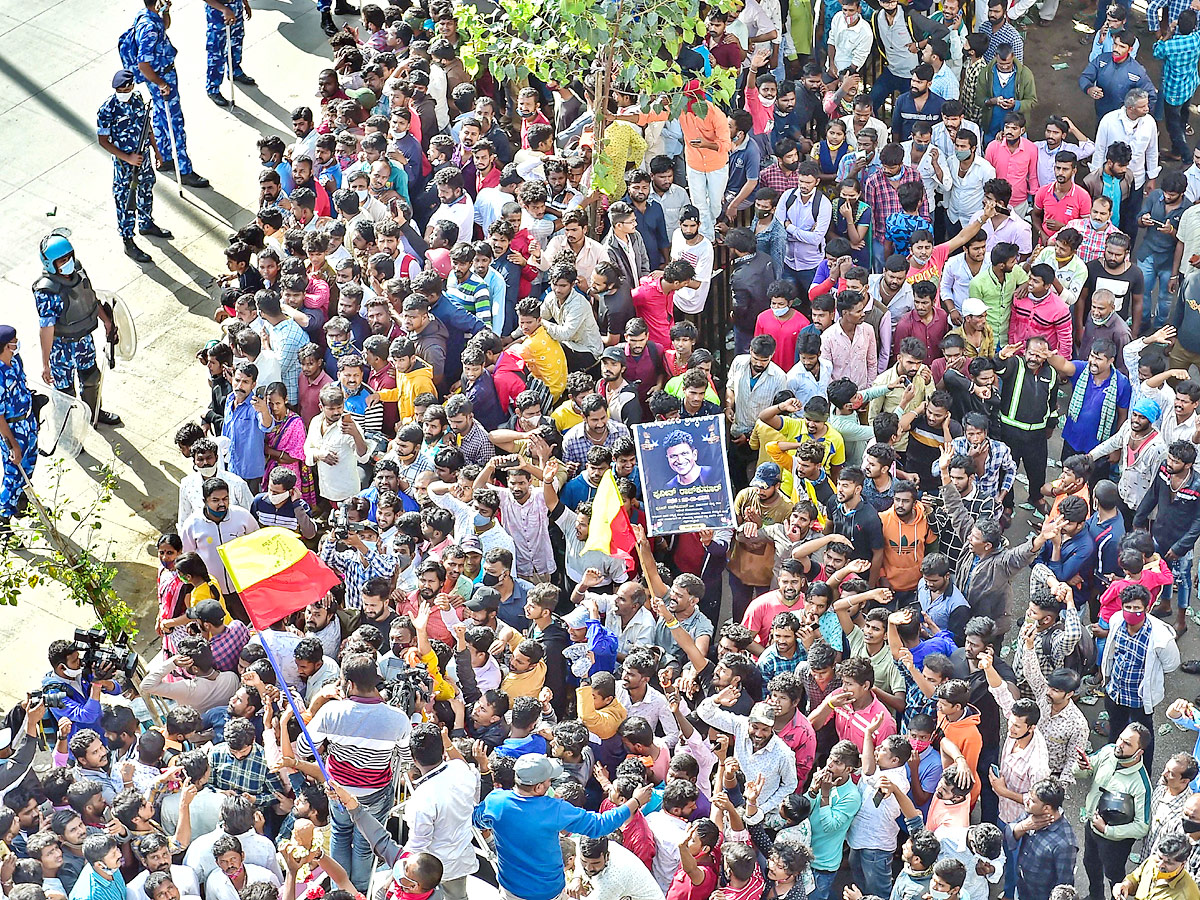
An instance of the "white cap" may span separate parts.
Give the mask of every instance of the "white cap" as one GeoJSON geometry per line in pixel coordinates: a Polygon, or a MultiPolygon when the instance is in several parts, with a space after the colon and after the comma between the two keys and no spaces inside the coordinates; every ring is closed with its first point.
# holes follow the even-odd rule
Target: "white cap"
{"type": "Polygon", "coordinates": [[[961,313],[965,316],[973,316],[986,315],[987,311],[987,306],[981,299],[977,298],[967,297],[963,302],[961,313]]]}

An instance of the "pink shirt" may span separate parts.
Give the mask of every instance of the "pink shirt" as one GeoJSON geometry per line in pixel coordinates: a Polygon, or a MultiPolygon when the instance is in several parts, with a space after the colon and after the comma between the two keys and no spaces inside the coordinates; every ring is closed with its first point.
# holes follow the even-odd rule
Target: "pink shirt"
{"type": "Polygon", "coordinates": [[[1064,197],[1059,198],[1055,192],[1056,183],[1052,182],[1038,188],[1034,198],[1034,207],[1043,210],[1044,216],[1042,231],[1048,238],[1055,232],[1045,227],[1045,220],[1053,220],[1064,224],[1089,215],[1092,203],[1091,198],[1087,191],[1078,184],[1074,184],[1064,197]]]}
{"type": "Polygon", "coordinates": [[[1002,137],[998,137],[989,144],[985,153],[985,159],[996,169],[996,177],[1004,179],[1012,185],[1011,205],[1016,206],[1026,202],[1035,192],[1038,187],[1037,163],[1038,153],[1036,145],[1025,137],[1020,138],[1015,150],[1011,149],[1002,137]]]}
{"type": "Polygon", "coordinates": [[[836,323],[822,334],[822,345],[821,358],[830,362],[832,370],[831,379],[848,378],[862,390],[868,389],[878,375],[879,354],[874,329],[864,322],[858,325],[852,338],[846,334],[841,325],[836,323]]]}
{"type": "Polygon", "coordinates": [[[772,625],[775,616],[781,612],[791,612],[797,614],[804,609],[803,597],[798,598],[795,604],[789,607],[782,602],[778,589],[758,596],[747,608],[741,624],[753,632],[758,643],[765,647],[770,642],[772,625]]]}
{"type": "Polygon", "coordinates": [[[810,722],[801,710],[797,710],[793,720],[776,733],[795,754],[798,784],[804,785],[815,763],[816,741],[815,733],[810,722]]]}
{"type": "Polygon", "coordinates": [[[323,368],[315,380],[311,380],[301,371],[298,380],[298,397],[299,413],[306,427],[310,422],[320,411],[319,395],[321,388],[334,381],[323,368]]]}
{"type": "Polygon", "coordinates": [[[851,740],[860,752],[863,750],[866,729],[880,713],[884,713],[882,724],[875,736],[876,747],[886,737],[898,733],[895,719],[878,698],[873,697],[871,702],[864,710],[855,710],[851,703],[834,709],[834,724],[839,739],[851,740]]]}
{"type": "Polygon", "coordinates": [[[1052,351],[1064,356],[1071,351],[1073,339],[1072,315],[1070,310],[1058,294],[1052,290],[1038,302],[1030,295],[1013,299],[1009,335],[1009,343],[1021,343],[1034,336],[1045,337],[1052,351]]]}
{"type": "Polygon", "coordinates": [[[774,338],[776,342],[776,350],[772,358],[775,363],[786,372],[796,363],[796,352],[795,348],[799,332],[810,324],[809,320],[801,313],[794,311],[790,319],[784,320],[776,317],[769,307],[757,316],[754,332],[755,336],[765,334],[774,338]]]}
{"type": "Polygon", "coordinates": [[[646,322],[650,340],[661,347],[671,346],[670,330],[674,323],[674,311],[673,294],[665,294],[661,287],[661,279],[647,276],[632,294],[636,314],[646,322]]]}

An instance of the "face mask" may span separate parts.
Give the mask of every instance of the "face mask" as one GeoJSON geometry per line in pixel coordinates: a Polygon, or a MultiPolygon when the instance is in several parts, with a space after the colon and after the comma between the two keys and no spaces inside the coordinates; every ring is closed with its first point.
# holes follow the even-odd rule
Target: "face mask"
{"type": "Polygon", "coordinates": [[[949,900],[950,892],[938,890],[931,887],[929,892],[932,900],[949,900]]]}
{"type": "Polygon", "coordinates": [[[195,467],[196,471],[205,479],[213,477],[217,471],[217,466],[215,463],[214,465],[201,467],[195,467]]]}
{"type": "Polygon", "coordinates": [[[80,668],[75,669],[63,668],[63,676],[69,679],[75,679],[81,676],[83,670],[80,668]]]}
{"type": "Polygon", "coordinates": [[[1098,327],[1104,327],[1111,319],[1113,314],[1111,312],[1108,316],[1100,317],[1092,316],[1093,323],[1098,327]]]}
{"type": "Polygon", "coordinates": [[[1091,227],[1096,230],[1101,230],[1106,226],[1107,222],[1103,220],[1097,220],[1094,218],[1090,218],[1091,227]]]}
{"type": "Polygon", "coordinates": [[[268,501],[273,505],[278,506],[283,504],[289,496],[289,493],[272,493],[267,494],[268,501]]]}
{"type": "Polygon", "coordinates": [[[133,96],[134,91],[130,91],[126,92],[117,92],[116,95],[117,99],[122,102],[130,102],[133,96]]]}
{"type": "Polygon", "coordinates": [[[1128,50],[1120,54],[1114,49],[1112,56],[1114,62],[1123,62],[1127,58],[1129,54],[1128,50]]]}
{"type": "Polygon", "coordinates": [[[355,192],[360,203],[360,204],[366,201],[368,197],[369,193],[367,190],[357,190],[355,192]]]}
{"type": "Polygon", "coordinates": [[[1146,616],[1146,612],[1144,611],[1135,614],[1127,611],[1123,611],[1123,616],[1126,623],[1130,625],[1139,626],[1144,623],[1146,616]]]}
{"type": "Polygon", "coordinates": [[[771,218],[773,214],[771,210],[766,210],[760,209],[756,211],[758,218],[764,219],[771,218]]]}
{"type": "Polygon", "coordinates": [[[519,117],[524,118],[530,118],[535,115],[535,111],[518,110],[519,117]]]}
{"type": "Polygon", "coordinates": [[[364,545],[369,553],[376,552],[378,545],[378,541],[363,541],[364,545]]]}
{"type": "Polygon", "coordinates": [[[931,741],[926,739],[917,739],[909,737],[909,742],[913,752],[919,754],[923,752],[931,746],[931,741]]]}
{"type": "Polygon", "coordinates": [[[1188,834],[1195,834],[1200,833],[1200,822],[1198,822],[1184,818],[1181,823],[1183,831],[1188,834]]]}
{"type": "Polygon", "coordinates": [[[775,317],[781,319],[785,317],[789,311],[789,307],[785,307],[781,308],[772,308],[772,312],[775,317]]]}
{"type": "Polygon", "coordinates": [[[781,161],[780,166],[783,170],[788,171],[794,171],[798,166],[798,161],[791,163],[781,161]]]}
{"type": "Polygon", "coordinates": [[[960,161],[964,161],[970,158],[972,154],[972,150],[956,150],[955,153],[956,158],[960,161]]]}
{"type": "Polygon", "coordinates": [[[218,521],[222,520],[226,517],[228,510],[217,511],[210,509],[208,511],[209,516],[214,520],[218,521]]]}
{"type": "Polygon", "coordinates": [[[73,257],[61,265],[60,274],[68,276],[74,273],[76,268],[76,263],[73,257]]]}
{"type": "Polygon", "coordinates": [[[897,183],[902,179],[903,175],[903,171],[896,174],[887,176],[890,182],[897,183]]]}
{"type": "Polygon", "coordinates": [[[915,150],[920,152],[924,152],[928,149],[930,145],[928,142],[920,143],[914,142],[913,146],[915,150]]]}
{"type": "Polygon", "coordinates": [[[494,575],[486,572],[481,578],[481,583],[486,586],[494,586],[498,584],[500,580],[499,576],[494,575]]]}
{"type": "Polygon", "coordinates": [[[760,102],[763,107],[768,109],[773,108],[776,102],[776,98],[767,99],[760,97],[760,102]]]}
{"type": "Polygon", "coordinates": [[[477,512],[474,517],[474,523],[475,527],[480,528],[484,527],[490,523],[491,519],[477,512]]]}

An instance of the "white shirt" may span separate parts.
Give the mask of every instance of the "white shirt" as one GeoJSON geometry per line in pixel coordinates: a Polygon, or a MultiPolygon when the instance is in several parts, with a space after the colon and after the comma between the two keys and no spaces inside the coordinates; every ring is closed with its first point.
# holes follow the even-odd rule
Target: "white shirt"
{"type": "Polygon", "coordinates": [[[688,831],[689,823],[673,816],[660,809],[646,816],[647,823],[655,839],[657,847],[651,870],[653,876],[658,885],[664,892],[669,888],[673,878],[680,865],[679,845],[688,831]]]}
{"type": "Polygon", "coordinates": [[[876,807],[874,800],[880,780],[885,775],[902,790],[907,791],[909,784],[907,765],[885,770],[876,769],[873,774],[861,776],[858,786],[863,801],[849,828],[847,839],[851,849],[891,849],[895,847],[899,828],[897,822],[900,812],[898,804],[893,796],[888,796],[876,807]]]}
{"type": "MultiPolygon", "coordinates": [[[[273,876],[275,885],[282,885],[282,874],[276,855],[276,849],[272,841],[252,830],[236,836],[241,843],[247,866],[253,865],[267,870],[269,875],[273,876]]],[[[193,839],[186,852],[184,863],[195,871],[199,878],[205,880],[211,898],[212,884],[207,881],[212,872],[221,872],[211,851],[218,838],[226,834],[222,828],[193,839]]]]}
{"type": "MultiPolygon", "coordinates": [[[[937,122],[932,127],[931,144],[939,149],[940,155],[939,163],[944,170],[948,165],[956,162],[954,139],[943,122],[937,122]]],[[[958,130],[965,129],[974,133],[977,139],[977,145],[982,142],[978,126],[973,122],[963,119],[958,130]]]]}
{"type": "Polygon", "coordinates": [[[310,422],[305,445],[305,463],[317,466],[321,496],[332,501],[339,502],[357,494],[361,488],[357,463],[365,463],[370,457],[370,447],[359,457],[356,452],[354,440],[350,434],[342,432],[339,419],[322,431],[325,420],[324,414],[319,412],[310,422]],[[333,464],[317,460],[317,453],[323,454],[328,451],[337,452],[337,462],[333,464]]]}
{"type": "MultiPolygon", "coordinates": [[[[206,894],[207,900],[238,900],[239,892],[230,879],[221,869],[217,868],[211,872],[206,881],[206,894]]],[[[260,882],[274,884],[277,888],[282,886],[281,880],[268,870],[260,866],[249,863],[245,863],[247,885],[260,882]]]]}
{"type": "Polygon", "coordinates": [[[663,900],[664,894],[654,877],[637,856],[615,841],[609,841],[608,862],[603,871],[594,876],[588,876],[582,867],[582,854],[575,854],[575,875],[592,888],[586,897],[594,900],[663,900]]]}
{"type": "MultiPolygon", "coordinates": [[[[646,719],[653,728],[661,727],[665,744],[673,751],[680,738],[680,730],[665,695],[650,685],[646,685],[646,692],[642,701],[638,702],[633,701],[628,691],[622,682],[618,681],[616,687],[617,699],[630,717],[637,715],[646,719]]],[[[638,612],[649,612],[643,609],[638,612]]]]}
{"type": "MultiPolygon", "coordinates": [[[[861,15],[853,26],[847,24],[844,13],[840,11],[833,17],[828,43],[834,47],[835,55],[835,67],[839,72],[851,66],[863,67],[870,53],[874,39],[870,26],[861,15]]],[[[879,146],[883,146],[886,141],[881,135],[879,146]]]]}
{"type": "Polygon", "coordinates": [[[672,260],[683,259],[691,262],[696,272],[696,279],[702,283],[699,288],[684,287],[677,290],[674,296],[674,304],[677,310],[685,314],[694,315],[702,312],[706,304],[713,272],[714,251],[712,242],[702,235],[700,241],[693,245],[689,244],[680,230],[676,229],[672,236],[670,255],[672,260]]]}
{"type": "MultiPolygon", "coordinates": [[[[943,298],[948,297],[953,301],[955,309],[961,312],[963,304],[969,295],[969,283],[975,274],[968,268],[965,252],[949,257],[944,267],[940,283],[940,293],[943,298]]],[[[980,271],[987,267],[986,258],[981,264],[980,271]]]]}
{"type": "Polygon", "coordinates": [[[949,220],[964,226],[972,217],[982,209],[985,182],[997,176],[993,166],[977,153],[965,176],[959,176],[960,164],[952,152],[948,162],[940,163],[944,177],[941,183],[942,190],[947,193],[946,211],[949,220]]]}
{"type": "MultiPolygon", "coordinates": [[[[182,529],[183,524],[193,515],[203,509],[202,485],[206,479],[198,472],[193,471],[184,477],[180,484],[179,495],[179,506],[177,520],[177,532],[182,529]]],[[[218,470],[214,476],[222,479],[228,484],[230,504],[248,511],[253,499],[253,495],[244,479],[218,466],[218,470]]]]}
{"type": "Polygon", "coordinates": [[[234,590],[217,549],[228,541],[259,529],[259,525],[247,510],[232,505],[221,522],[214,522],[205,516],[202,509],[191,516],[182,526],[179,533],[185,552],[196,552],[204,561],[210,574],[214,578],[224,594],[231,594],[234,590]]]}
{"type": "MultiPolygon", "coordinates": [[[[931,212],[935,209],[935,200],[934,193],[940,184],[933,167],[931,152],[934,146],[931,141],[930,145],[923,154],[920,160],[915,166],[922,179],[925,190],[926,200],[928,207],[931,212]]],[[[901,144],[905,152],[905,165],[912,165],[913,142],[911,139],[901,144]]],[[[947,159],[939,152],[939,166],[945,169],[947,159]]],[[[950,159],[954,159],[952,154],[950,159]]]]}
{"type": "Polygon", "coordinates": [[[1075,154],[1078,160],[1082,162],[1094,158],[1095,143],[1087,139],[1082,145],[1064,141],[1054,150],[1049,149],[1045,140],[1034,142],[1038,152],[1037,171],[1039,185],[1050,184],[1054,179],[1054,161],[1057,154],[1063,151],[1069,151],[1075,154]]]}
{"type": "Polygon", "coordinates": [[[652,646],[656,620],[647,608],[641,607],[626,625],[622,624],[612,594],[597,594],[589,592],[585,594],[595,600],[599,611],[604,618],[604,627],[618,637],[618,652],[627,653],[637,646],[652,646]]]}
{"type": "Polygon", "coordinates": [[[458,241],[468,241],[472,239],[474,219],[474,206],[470,196],[464,191],[461,197],[455,202],[450,204],[442,203],[435,211],[430,220],[435,221],[445,220],[455,222],[458,226],[459,232],[458,241]]]}
{"type": "Polygon", "coordinates": [[[873,130],[877,137],[876,150],[876,159],[878,155],[878,148],[882,148],[889,142],[890,128],[885,122],[873,116],[869,117],[862,127],[855,127],[853,113],[845,116],[840,120],[846,129],[848,147],[852,149],[857,149],[857,134],[866,127],[873,130]]]}
{"type": "Polygon", "coordinates": [[[282,380],[280,359],[273,350],[264,347],[253,363],[259,372],[256,384],[265,388],[272,383],[282,380]]]}
{"type": "Polygon", "coordinates": [[[450,120],[448,101],[448,80],[445,72],[439,65],[430,65],[429,70],[429,79],[428,96],[434,100],[436,117],[439,130],[445,130],[450,120]]]}
{"type": "MultiPolygon", "coordinates": [[[[179,890],[181,900],[200,900],[200,887],[195,872],[188,866],[171,864],[169,872],[170,878],[179,890]]],[[[127,900],[148,900],[144,890],[144,886],[150,874],[148,870],[142,869],[126,886],[127,900]]]]}
{"type": "Polygon", "coordinates": [[[478,870],[478,860],[473,843],[472,812],[479,800],[480,780],[478,770],[461,760],[448,760],[417,783],[404,809],[404,818],[409,827],[409,837],[404,849],[407,853],[430,852],[443,862],[443,880],[450,880],[472,874],[478,870]]]}
{"type": "Polygon", "coordinates": [[[1158,147],[1158,124],[1150,113],[1136,120],[1128,119],[1124,106],[1105,115],[1098,124],[1093,159],[1104,160],[1109,146],[1116,142],[1123,142],[1129,145],[1132,151],[1132,158],[1128,171],[1133,175],[1135,188],[1141,188],[1147,179],[1156,179],[1161,172],[1158,147]]]}
{"type": "Polygon", "coordinates": [[[1185,197],[1191,203],[1195,203],[1200,197],[1200,167],[1193,164],[1186,169],[1183,174],[1187,180],[1187,187],[1185,191],[1185,197]]]}

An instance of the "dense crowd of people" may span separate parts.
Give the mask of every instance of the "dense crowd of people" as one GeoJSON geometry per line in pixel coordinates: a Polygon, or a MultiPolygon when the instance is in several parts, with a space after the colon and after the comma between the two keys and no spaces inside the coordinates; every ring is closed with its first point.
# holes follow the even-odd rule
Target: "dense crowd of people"
{"type": "MultiPolygon", "coordinates": [[[[1151,39],[1139,46],[1127,4],[1102,2],[1079,88],[1096,106],[1095,137],[1053,114],[1036,142],[1025,131],[1038,97],[1019,19],[1054,27],[1057,1],[826,4],[744,1],[706,12],[707,38],[672,59],[688,77],[733,69],[738,91],[725,102],[687,83],[687,108],[673,121],[618,80],[604,110],[596,70],[569,83],[505,82],[468,69],[452,3],[362,6],[357,27],[338,28],[329,0],[319,4],[334,63],[318,73],[319,107],[292,110],[292,137],[260,137],[257,217],[229,240],[215,338],[197,352],[212,402],[174,436],[190,470],[180,483],[176,526],[158,539],[158,651],[136,693],[87,644],[54,640],[48,676],[0,732],[0,892],[9,900],[416,900],[494,896],[526,900],[980,900],[1200,900],[1200,763],[1194,753],[1154,759],[1159,726],[1200,731],[1200,711],[1166,693],[1195,585],[1194,548],[1200,536],[1200,203],[1200,160],[1189,148],[1188,105],[1200,79],[1197,10],[1178,0],[1150,3],[1151,39]],[[636,425],[723,415],[736,527],[649,537],[643,499],[657,488],[638,467],[636,425]],[[296,531],[342,583],[272,629],[254,631],[217,548],[270,525],[296,531]],[[630,559],[589,544],[610,472],[636,542],[630,559]],[[41,725],[53,744],[51,766],[31,769],[41,725]],[[1067,809],[1066,789],[1088,783],[1080,809],[1067,809]],[[1014,584],[1029,582],[1027,610],[1014,609],[1014,584]],[[1157,83],[1137,57],[1163,61],[1157,83]],[[1103,704],[1094,731],[1081,707],[1103,704]]],[[[146,0],[102,115],[127,254],[136,223],[151,237],[152,160],[203,188],[185,154],[166,7],[146,0]],[[131,144],[148,104],[124,116],[137,81],[152,86],[154,145],[131,144]]],[[[42,361],[48,383],[87,389],[96,349],[69,330],[75,249],[43,241],[42,361]]],[[[15,333],[0,332],[1,435],[13,452],[0,493],[2,521],[19,510],[29,408],[15,333]]],[[[210,3],[208,95],[221,106],[225,60],[240,83],[244,3],[210,3]]]]}

